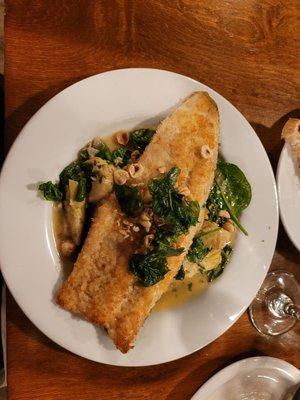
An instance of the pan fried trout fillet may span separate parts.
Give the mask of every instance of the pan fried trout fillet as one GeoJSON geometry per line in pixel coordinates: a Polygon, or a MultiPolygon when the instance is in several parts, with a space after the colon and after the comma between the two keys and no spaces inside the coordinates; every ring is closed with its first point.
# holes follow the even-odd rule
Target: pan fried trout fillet
{"type": "MultiPolygon", "coordinates": [[[[168,287],[176,275],[197,230],[202,223],[200,217],[198,226],[192,226],[186,235],[181,235],[178,239],[175,247],[184,247],[185,251],[181,255],[167,258],[169,271],[162,280],[150,287],[143,287],[136,276],[129,271],[129,262],[132,255],[139,247],[142,241],[142,232],[132,232],[128,235],[126,229],[130,220],[121,211],[113,193],[103,205],[98,208],[84,244],[71,274],[58,293],[57,300],[62,307],[83,317],[92,322],[105,328],[119,350],[125,353],[132,347],[139,330],[155,304],[168,287]]],[[[217,106],[206,92],[196,92],[190,97],[160,124],[152,140],[145,150],[139,161],[143,171],[140,177],[133,182],[140,184],[141,191],[147,187],[150,179],[161,176],[159,170],[169,171],[174,165],[181,169],[177,182],[179,190],[189,190],[191,199],[199,201],[201,206],[205,204],[213,181],[218,152],[219,126],[219,116],[217,106]]]]}

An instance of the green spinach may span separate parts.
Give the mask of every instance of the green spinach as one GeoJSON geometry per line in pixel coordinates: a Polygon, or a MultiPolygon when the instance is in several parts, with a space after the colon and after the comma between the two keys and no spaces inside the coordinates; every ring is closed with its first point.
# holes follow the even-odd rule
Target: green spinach
{"type": "Polygon", "coordinates": [[[188,261],[199,264],[209,252],[209,248],[205,246],[200,236],[198,236],[193,239],[193,242],[188,252],[187,257],[188,261]]]}
{"type": "Polygon", "coordinates": [[[180,171],[178,167],[174,167],[160,179],[153,179],[149,184],[149,188],[152,198],[153,211],[158,217],[165,221],[166,224],[171,226],[172,230],[178,235],[188,232],[189,227],[197,224],[200,210],[199,202],[195,201],[186,201],[183,195],[181,195],[175,187],[176,181],[180,171]]]}
{"type": "Polygon", "coordinates": [[[43,194],[44,198],[49,201],[61,201],[63,197],[63,193],[60,190],[57,184],[50,181],[42,183],[38,186],[38,190],[39,190],[44,193],[43,194]]]}
{"type": "Polygon", "coordinates": [[[131,153],[132,153],[130,149],[126,147],[120,147],[112,152],[111,155],[111,161],[116,165],[120,167],[124,167],[129,161],[131,157],[131,153]]]}
{"type": "Polygon", "coordinates": [[[116,165],[122,167],[126,165],[130,159],[132,151],[129,148],[125,147],[121,147],[113,151],[112,152],[104,142],[100,142],[98,145],[98,152],[96,153],[96,157],[99,157],[108,162],[116,165]]]}
{"type": "Polygon", "coordinates": [[[210,219],[216,221],[218,211],[223,209],[228,211],[232,219],[238,227],[244,234],[248,235],[247,230],[239,223],[239,217],[242,211],[247,208],[251,200],[252,195],[251,191],[251,187],[244,174],[236,165],[224,162],[225,161],[219,161],[216,171],[214,184],[209,197],[207,204],[210,219]]]}
{"type": "Polygon", "coordinates": [[[182,264],[176,276],[175,277],[176,280],[184,280],[185,276],[185,271],[183,266],[182,264]]]}
{"type": "Polygon", "coordinates": [[[222,274],[231,257],[232,252],[232,248],[230,245],[226,245],[221,252],[222,261],[221,262],[217,267],[210,271],[207,271],[206,274],[208,278],[209,283],[210,282],[214,280],[222,274]]]}
{"type": "Polygon", "coordinates": [[[130,271],[138,277],[143,286],[147,287],[155,284],[164,278],[165,274],[169,271],[167,264],[167,257],[177,256],[181,254],[184,249],[182,248],[175,249],[167,246],[163,246],[162,248],[158,248],[153,250],[149,252],[145,255],[141,254],[134,254],[130,261],[130,271]]]}
{"type": "Polygon", "coordinates": [[[147,128],[143,128],[145,129],[140,129],[130,132],[129,141],[129,146],[134,150],[138,150],[142,153],[146,147],[150,142],[155,132],[155,130],[147,128]]]}
{"type": "Polygon", "coordinates": [[[76,201],[83,201],[88,194],[90,190],[91,186],[91,166],[88,165],[81,161],[74,161],[64,168],[64,170],[60,173],[59,178],[59,188],[62,193],[64,198],[66,191],[66,189],[69,183],[69,180],[73,180],[78,182],[78,186],[77,191],[75,198],[76,201]]]}
{"type": "Polygon", "coordinates": [[[114,190],[121,209],[126,215],[130,217],[134,217],[138,215],[142,212],[143,208],[142,198],[138,189],[134,187],[127,185],[120,185],[114,184],[114,190]]]}

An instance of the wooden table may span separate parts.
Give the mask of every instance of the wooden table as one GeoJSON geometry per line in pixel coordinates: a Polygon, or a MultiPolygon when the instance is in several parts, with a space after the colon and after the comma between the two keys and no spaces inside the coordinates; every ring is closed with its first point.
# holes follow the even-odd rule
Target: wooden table
{"type": "MultiPolygon", "coordinates": [[[[275,168],[282,145],[280,131],[287,117],[299,115],[300,59],[300,27],[297,18],[300,12],[298,0],[242,0],[105,0],[101,1],[85,0],[6,0],[5,40],[6,44],[6,131],[5,142],[7,151],[27,120],[51,97],[67,86],[87,76],[108,70],[127,67],[154,67],[178,72],[196,79],[212,87],[234,104],[250,122],[260,137],[275,168]]],[[[263,337],[254,329],[245,313],[236,324],[217,340],[202,350],[181,360],[158,366],[142,368],[119,368],[98,364],[73,355],[54,344],[34,327],[9,296],[8,301],[8,379],[10,400],[109,399],[187,399],[214,373],[236,360],[255,355],[268,355],[284,359],[300,367],[300,348],[299,331],[293,330],[278,338],[263,337]]],[[[273,269],[283,268],[299,275],[300,256],[281,229],[272,265],[273,269]]]]}

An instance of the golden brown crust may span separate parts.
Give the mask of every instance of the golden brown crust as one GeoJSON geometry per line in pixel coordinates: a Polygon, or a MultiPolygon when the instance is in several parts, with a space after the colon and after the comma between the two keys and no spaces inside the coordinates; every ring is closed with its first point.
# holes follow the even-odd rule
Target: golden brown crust
{"type": "MultiPolygon", "coordinates": [[[[120,232],[120,227],[126,219],[119,209],[114,194],[99,208],[72,273],[59,292],[58,303],[70,311],[82,315],[89,320],[105,327],[119,349],[125,353],[131,348],[138,332],[155,303],[167,289],[179,269],[185,254],[167,259],[169,271],[164,279],[153,286],[145,288],[139,284],[136,277],[128,271],[128,264],[132,254],[139,246],[142,239],[140,233],[131,233],[126,239],[120,232]]],[[[160,124],[153,139],[144,152],[139,162],[143,167],[143,174],[136,180],[142,187],[147,185],[150,179],[158,176],[160,166],[167,171],[174,166],[180,167],[181,171],[178,181],[179,188],[188,189],[191,198],[199,201],[201,205],[205,203],[213,180],[218,151],[219,119],[217,107],[207,93],[197,91],[160,124]],[[208,146],[211,154],[207,157],[203,157],[203,146],[208,146]]],[[[188,249],[198,227],[192,227],[187,235],[179,237],[176,245],[188,249]]]]}
{"type": "Polygon", "coordinates": [[[300,119],[293,118],[289,118],[287,122],[285,124],[283,128],[281,136],[287,142],[290,147],[292,155],[293,156],[295,160],[300,159],[300,119]]]}

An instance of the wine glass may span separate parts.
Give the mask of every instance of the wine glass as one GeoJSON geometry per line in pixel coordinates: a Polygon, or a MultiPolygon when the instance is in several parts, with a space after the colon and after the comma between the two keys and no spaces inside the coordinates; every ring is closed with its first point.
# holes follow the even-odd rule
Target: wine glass
{"type": "Polygon", "coordinates": [[[300,286],[293,274],[289,272],[278,270],[268,274],[263,284],[249,308],[250,319],[257,330],[261,333],[274,336],[282,334],[290,330],[300,319],[300,290],[300,286]]]}

